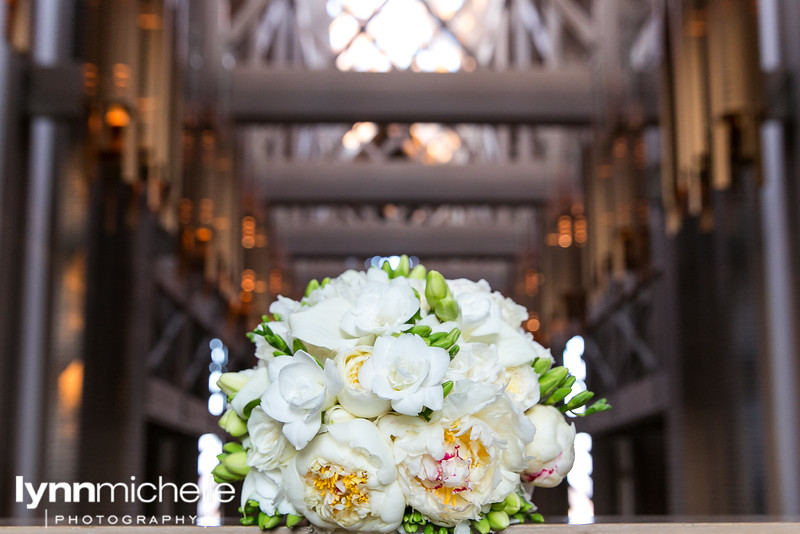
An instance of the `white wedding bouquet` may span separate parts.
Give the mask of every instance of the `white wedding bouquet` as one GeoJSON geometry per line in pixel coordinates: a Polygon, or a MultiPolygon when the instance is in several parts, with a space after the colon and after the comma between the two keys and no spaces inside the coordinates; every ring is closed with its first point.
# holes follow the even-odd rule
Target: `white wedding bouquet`
{"type": "Polygon", "coordinates": [[[291,528],[306,520],[316,528],[380,533],[467,534],[473,529],[482,534],[503,529],[514,523],[543,520],[529,501],[530,486],[555,487],[567,474],[573,465],[575,428],[563,415],[583,407],[581,416],[610,408],[603,399],[586,408],[592,392],[571,393],[575,380],[564,367],[553,367],[552,355],[519,326],[529,317],[525,308],[491,290],[487,281],[450,280],[419,265],[412,269],[404,255],[398,267],[371,268],[366,272],[348,271],[336,278],[310,282],[301,302],[279,296],[251,336],[258,364],[250,370],[223,374],[218,383],[231,403],[219,424],[237,440],[227,443],[213,474],[219,483],[244,479],[241,491],[242,522],[268,529],[283,524],[291,528]]]}

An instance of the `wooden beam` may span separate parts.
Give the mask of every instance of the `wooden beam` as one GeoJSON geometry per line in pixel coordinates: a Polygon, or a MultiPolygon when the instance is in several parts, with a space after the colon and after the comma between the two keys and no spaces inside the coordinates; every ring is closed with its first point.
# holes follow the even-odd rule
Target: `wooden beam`
{"type": "Polygon", "coordinates": [[[430,166],[411,164],[385,163],[333,164],[321,162],[313,163],[272,164],[263,169],[263,174],[258,177],[262,185],[263,198],[270,204],[357,203],[399,203],[514,204],[543,204],[547,199],[552,180],[544,166],[509,164],[456,166],[448,165],[430,166]]]}
{"type": "Polygon", "coordinates": [[[357,121],[402,122],[549,124],[588,126],[594,117],[592,79],[589,69],[580,68],[552,70],[511,71],[474,73],[419,73],[395,71],[384,73],[368,73],[271,69],[242,67],[234,69],[230,74],[229,111],[233,120],[240,123],[311,122],[353,122],[357,121]]]}
{"type": "Polygon", "coordinates": [[[354,226],[341,223],[276,226],[275,230],[278,246],[292,255],[310,257],[335,257],[409,254],[424,257],[513,257],[522,252],[526,244],[519,238],[515,227],[490,226],[478,227],[423,227],[383,225],[369,226],[354,226]]]}
{"type": "Polygon", "coordinates": [[[578,431],[597,435],[614,431],[643,420],[658,415],[665,415],[670,403],[668,376],[665,372],[658,372],[647,376],[635,382],[623,386],[605,396],[614,409],[609,412],[601,412],[590,417],[577,419],[576,424],[578,431]]]}
{"type": "Polygon", "coordinates": [[[147,379],[145,398],[145,416],[150,420],[163,425],[170,429],[179,431],[189,435],[200,435],[206,433],[216,433],[220,431],[216,417],[209,413],[207,402],[188,393],[162,379],[151,377],[147,379]]]}

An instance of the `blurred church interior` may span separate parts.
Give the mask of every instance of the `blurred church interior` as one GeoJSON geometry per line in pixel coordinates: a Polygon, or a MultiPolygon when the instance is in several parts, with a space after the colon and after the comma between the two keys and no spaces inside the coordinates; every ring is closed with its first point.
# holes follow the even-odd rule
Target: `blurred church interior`
{"type": "MultiPolygon", "coordinates": [[[[31,481],[203,480],[222,434],[215,421],[225,402],[215,383],[220,372],[253,366],[253,347],[245,337],[278,294],[299,298],[309,280],[395,260],[403,253],[450,278],[484,279],[531,311],[525,327],[615,409],[575,423],[581,435],[580,470],[561,488],[538,491],[533,498],[547,516],[578,518],[800,516],[799,306],[800,226],[800,2],[787,0],[11,0],[0,5],[0,404],[5,424],[0,436],[0,518],[36,520],[35,512],[15,501],[15,476],[31,481]]],[[[191,513],[190,504],[105,502],[104,512],[191,513]]],[[[210,524],[237,513],[201,500],[200,515],[210,524]]],[[[84,504],[60,504],[50,510],[79,511],[84,504]]]]}

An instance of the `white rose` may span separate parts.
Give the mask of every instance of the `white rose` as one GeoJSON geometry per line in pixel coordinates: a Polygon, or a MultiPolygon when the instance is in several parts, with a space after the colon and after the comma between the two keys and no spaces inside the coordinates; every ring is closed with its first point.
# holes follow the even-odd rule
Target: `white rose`
{"type": "Polygon", "coordinates": [[[468,520],[476,520],[488,504],[501,501],[511,492],[516,490],[520,482],[519,472],[525,468],[524,445],[533,438],[533,426],[510,402],[504,394],[494,386],[464,380],[455,384],[441,411],[435,412],[431,421],[427,423],[420,418],[387,414],[378,419],[378,427],[391,440],[395,460],[398,466],[398,479],[409,505],[438,524],[458,527],[461,531],[468,520]]]}
{"type": "Polygon", "coordinates": [[[537,375],[530,364],[524,364],[520,366],[503,368],[495,382],[505,387],[505,392],[522,413],[534,406],[540,399],[539,375],[537,375]]]}
{"type": "Polygon", "coordinates": [[[248,406],[253,407],[265,392],[270,384],[266,367],[260,366],[250,372],[250,379],[241,388],[236,394],[231,401],[231,406],[241,418],[246,419],[245,413],[248,406]]]}
{"type": "Polygon", "coordinates": [[[369,389],[382,399],[390,400],[393,410],[406,415],[418,415],[426,406],[432,410],[439,410],[442,406],[443,396],[442,381],[450,362],[449,354],[443,349],[435,347],[428,347],[420,337],[412,334],[403,334],[396,338],[389,336],[378,338],[375,343],[372,355],[361,366],[358,373],[358,380],[365,389],[369,389]]]}
{"type": "Polygon", "coordinates": [[[359,372],[364,363],[370,359],[372,355],[373,347],[367,346],[359,346],[349,350],[341,352],[333,359],[344,385],[343,389],[338,393],[338,402],[349,412],[358,417],[373,418],[385,413],[391,409],[390,401],[379,397],[370,389],[364,387],[359,380],[359,372]]]}
{"type": "Polygon", "coordinates": [[[401,328],[420,308],[420,301],[416,296],[407,279],[400,277],[386,282],[371,280],[364,286],[363,290],[351,308],[342,316],[340,325],[342,330],[354,338],[372,334],[381,335],[399,332],[401,328]]]}
{"type": "Polygon", "coordinates": [[[243,482],[241,497],[241,506],[244,508],[248,500],[258,501],[261,511],[271,516],[277,512],[281,514],[298,514],[287,498],[281,473],[278,469],[263,472],[252,468],[246,476],[243,482]]]}
{"type": "Polygon", "coordinates": [[[247,464],[261,471],[267,471],[285,466],[295,453],[294,449],[282,433],[282,425],[267,415],[260,406],[256,406],[252,411],[247,425],[251,448],[247,449],[247,464]]]}
{"type": "Polygon", "coordinates": [[[334,404],[336,395],[343,386],[332,361],[326,359],[324,369],[320,367],[315,359],[300,349],[294,356],[280,356],[273,359],[268,366],[271,383],[262,397],[261,405],[266,414],[276,420],[284,423],[282,432],[293,446],[299,450],[306,446],[321,428],[321,412],[334,404]]]}
{"type": "Polygon", "coordinates": [[[343,528],[349,531],[391,533],[401,525],[406,503],[397,479],[397,474],[390,445],[373,424],[363,418],[330,426],[327,433],[320,434],[291,460],[287,468],[285,478],[287,494],[292,504],[314,525],[330,529],[343,528]]]}
{"type": "Polygon", "coordinates": [[[574,424],[569,424],[559,410],[552,406],[536,405],[525,414],[530,421],[536,426],[536,432],[534,438],[526,447],[526,453],[530,458],[529,463],[522,475],[523,481],[542,487],[553,487],[559,484],[572,468],[575,459],[574,444],[576,432],[574,424]]]}
{"type": "Polygon", "coordinates": [[[512,326],[517,327],[524,321],[528,319],[528,312],[525,307],[515,302],[510,298],[505,297],[499,292],[495,291],[492,295],[493,300],[500,306],[503,318],[505,322],[512,326]]]}

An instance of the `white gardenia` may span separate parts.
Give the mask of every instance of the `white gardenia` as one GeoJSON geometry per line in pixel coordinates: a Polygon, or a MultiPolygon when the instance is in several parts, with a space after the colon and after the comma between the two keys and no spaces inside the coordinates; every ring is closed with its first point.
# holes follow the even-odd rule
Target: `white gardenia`
{"type": "Polygon", "coordinates": [[[435,347],[428,347],[420,337],[412,334],[403,334],[396,338],[388,336],[378,338],[375,342],[372,356],[365,361],[358,371],[358,380],[361,385],[382,399],[390,400],[392,409],[399,413],[412,416],[417,415],[426,407],[436,411],[442,407],[443,397],[442,381],[450,362],[449,354],[445,350],[435,347]]]}
{"type": "Polygon", "coordinates": [[[247,452],[247,464],[261,471],[267,471],[284,467],[297,451],[282,433],[282,424],[268,416],[260,406],[256,406],[252,411],[247,423],[248,433],[251,445],[247,452]]]}
{"type": "Polygon", "coordinates": [[[389,442],[381,434],[372,422],[361,418],[328,426],[328,432],[320,434],[291,460],[285,474],[287,496],[296,509],[314,525],[328,529],[345,528],[351,531],[389,533],[397,530],[401,524],[406,504],[403,493],[397,481],[397,472],[389,442]]]}
{"type": "Polygon", "coordinates": [[[400,331],[402,326],[420,309],[420,303],[407,279],[402,277],[389,280],[385,272],[374,268],[368,274],[369,280],[356,300],[354,304],[342,317],[340,325],[341,329],[352,337],[359,337],[372,334],[377,335],[392,334],[400,331]]]}
{"type": "Polygon", "coordinates": [[[348,350],[342,351],[335,357],[334,362],[344,385],[338,396],[338,400],[342,407],[355,416],[373,418],[387,412],[392,408],[390,400],[379,397],[373,391],[362,384],[359,379],[359,372],[364,363],[371,358],[373,350],[372,346],[359,346],[348,350]]]}
{"type": "Polygon", "coordinates": [[[463,529],[492,503],[501,501],[520,484],[520,472],[526,465],[524,445],[534,437],[534,427],[510,402],[500,389],[492,385],[463,380],[455,384],[441,411],[435,412],[431,422],[426,422],[421,418],[388,414],[378,419],[378,427],[391,441],[398,468],[398,478],[409,505],[438,524],[463,529]]]}
{"type": "Polygon", "coordinates": [[[273,359],[269,364],[268,370],[271,383],[262,397],[261,405],[265,413],[272,418],[283,423],[282,432],[293,446],[298,450],[306,446],[321,428],[321,411],[333,406],[337,394],[342,388],[341,380],[332,361],[326,359],[323,370],[312,356],[300,349],[292,356],[280,356],[273,359]]]}
{"type": "Polygon", "coordinates": [[[244,508],[248,500],[257,501],[262,512],[270,516],[276,513],[285,514],[297,514],[295,508],[287,498],[282,475],[280,470],[260,471],[252,468],[245,478],[242,486],[241,505],[244,508]]]}
{"type": "Polygon", "coordinates": [[[559,484],[572,468],[575,459],[574,444],[576,432],[575,425],[568,423],[559,410],[552,406],[536,405],[525,413],[526,417],[536,426],[536,433],[533,440],[526,447],[526,454],[530,457],[528,466],[522,474],[522,480],[539,487],[553,487],[559,484]]]}

